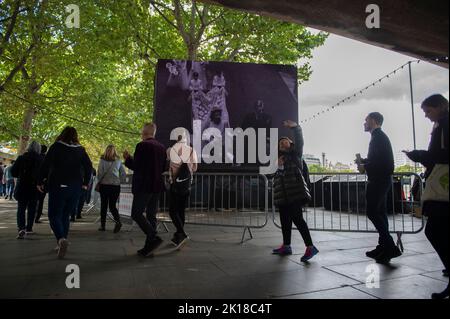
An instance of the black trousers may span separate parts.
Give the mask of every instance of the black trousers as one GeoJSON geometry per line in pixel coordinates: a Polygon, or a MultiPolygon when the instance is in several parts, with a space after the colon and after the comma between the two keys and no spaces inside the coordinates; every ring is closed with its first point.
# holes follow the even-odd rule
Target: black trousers
{"type": "Polygon", "coordinates": [[[173,192],[170,192],[169,210],[170,216],[174,225],[176,228],[176,233],[185,235],[184,227],[185,223],[185,210],[187,202],[189,195],[180,195],[173,192]]]}
{"type": "Polygon", "coordinates": [[[391,178],[387,178],[380,180],[368,182],[366,192],[366,211],[368,219],[372,222],[379,234],[379,245],[388,249],[396,246],[393,239],[389,232],[389,225],[387,213],[387,195],[391,188],[391,178]]]}
{"type": "Polygon", "coordinates": [[[283,238],[283,245],[290,245],[291,243],[292,224],[294,223],[301,235],[306,246],[312,246],[313,244],[312,240],[308,226],[303,217],[302,210],[302,206],[298,203],[292,203],[294,204],[284,205],[279,207],[283,238]]]}
{"type": "Polygon", "coordinates": [[[449,232],[450,228],[449,223],[449,219],[448,204],[445,211],[428,213],[428,219],[425,231],[426,236],[439,256],[441,260],[444,265],[445,269],[449,270],[449,232]]]}
{"type": "Polygon", "coordinates": [[[137,194],[133,194],[133,199],[131,217],[138,225],[141,229],[147,236],[147,241],[151,241],[156,237],[157,231],[157,220],[156,216],[158,208],[158,204],[160,196],[160,193],[139,193],[137,194]],[[143,216],[146,211],[147,218],[143,216]]]}
{"type": "MultiPolygon", "coordinates": [[[[117,202],[119,198],[121,189],[119,185],[100,185],[100,190],[101,208],[100,213],[101,211],[101,226],[104,228],[106,224],[106,219],[107,215],[108,207],[113,216],[116,223],[120,223],[120,216],[117,207],[117,202]]],[[[83,203],[84,205],[84,200],[83,203]]]]}
{"type": "Polygon", "coordinates": [[[36,214],[35,221],[39,221],[43,213],[43,208],[44,202],[46,195],[46,193],[44,193],[38,192],[37,209],[36,214]]]}

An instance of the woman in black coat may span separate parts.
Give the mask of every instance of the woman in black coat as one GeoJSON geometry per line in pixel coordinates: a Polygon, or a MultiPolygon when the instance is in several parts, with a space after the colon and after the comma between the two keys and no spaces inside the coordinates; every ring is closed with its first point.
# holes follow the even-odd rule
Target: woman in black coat
{"type": "MultiPolygon", "coordinates": [[[[412,161],[420,163],[426,167],[425,180],[429,177],[436,164],[449,164],[449,101],[441,95],[433,95],[425,100],[421,105],[426,117],[435,124],[433,130],[430,144],[427,151],[421,150],[415,150],[411,152],[405,152],[412,161]]],[[[423,212],[428,218],[425,234],[442,261],[445,267],[444,272],[448,273],[449,265],[449,203],[438,201],[427,201],[423,203],[423,212]]],[[[432,299],[443,299],[449,297],[449,286],[442,293],[436,293],[432,295],[432,299]]]]}
{"type": "Polygon", "coordinates": [[[18,179],[14,195],[18,202],[17,215],[18,234],[17,239],[23,239],[27,235],[33,234],[33,227],[34,223],[38,197],[37,184],[39,171],[42,161],[42,157],[40,156],[41,146],[38,142],[32,141],[29,146],[26,153],[18,157],[11,169],[12,176],[18,179]],[[26,213],[28,210],[28,215],[26,218],[26,213]]]}
{"type": "Polygon", "coordinates": [[[291,236],[292,224],[294,223],[301,235],[305,244],[306,248],[305,254],[301,257],[301,262],[306,262],[316,255],[320,251],[314,246],[308,226],[302,215],[303,211],[303,206],[311,199],[308,187],[308,180],[306,163],[302,159],[304,142],[301,127],[296,123],[292,121],[285,121],[284,126],[292,130],[294,137],[294,141],[287,137],[280,138],[279,143],[279,156],[278,163],[279,167],[274,177],[274,183],[273,187],[274,197],[274,203],[279,209],[283,238],[283,246],[273,250],[273,254],[280,255],[288,255],[292,254],[291,241],[291,236]]]}

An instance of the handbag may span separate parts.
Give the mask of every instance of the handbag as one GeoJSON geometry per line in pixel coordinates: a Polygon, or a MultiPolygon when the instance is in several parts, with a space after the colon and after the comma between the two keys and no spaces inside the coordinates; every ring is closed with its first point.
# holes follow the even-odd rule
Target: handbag
{"type": "MultiPolygon", "coordinates": [[[[435,164],[432,171],[430,175],[426,180],[425,188],[421,197],[422,203],[428,201],[449,202],[449,164],[435,164]]],[[[444,142],[444,133],[442,132],[441,142],[442,146],[442,149],[445,149],[444,142]]]]}
{"type": "Polygon", "coordinates": [[[426,181],[425,188],[421,197],[422,203],[428,201],[449,202],[449,164],[436,164],[433,169],[430,175],[426,181]]]}
{"type": "Polygon", "coordinates": [[[112,168],[113,167],[115,162],[112,162],[112,163],[109,168],[108,170],[97,183],[95,187],[95,191],[98,192],[100,192],[100,189],[101,183],[106,175],[111,172],[112,168]]]}

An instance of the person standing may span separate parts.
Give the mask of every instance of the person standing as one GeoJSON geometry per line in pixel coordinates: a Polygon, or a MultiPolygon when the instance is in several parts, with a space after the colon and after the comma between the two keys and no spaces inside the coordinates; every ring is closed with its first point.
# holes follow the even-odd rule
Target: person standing
{"type": "Polygon", "coordinates": [[[163,145],[156,140],[155,136],[157,128],[155,123],[149,123],[144,125],[141,134],[142,141],[138,143],[135,149],[134,156],[131,156],[128,151],[124,151],[125,166],[133,170],[132,187],[133,201],[131,214],[133,219],[147,236],[144,247],[138,251],[139,255],[144,257],[151,256],[154,251],[159,248],[162,243],[162,239],[157,234],[157,221],[156,216],[160,194],[165,190],[164,184],[163,175],[166,164],[166,151],[163,145]],[[147,218],[143,217],[146,210],[147,218]]]}
{"type": "Polygon", "coordinates": [[[3,194],[3,183],[4,173],[3,164],[4,163],[0,162],[0,196],[4,195],[3,194]]]}
{"type": "Polygon", "coordinates": [[[17,239],[24,239],[25,235],[29,235],[33,234],[33,228],[37,204],[38,195],[37,186],[39,170],[42,163],[42,158],[40,154],[41,150],[41,146],[37,141],[32,141],[28,147],[27,151],[22,155],[18,157],[11,169],[11,175],[17,179],[17,183],[15,193],[15,197],[18,202],[17,215],[18,234],[17,239]]]}
{"type": "Polygon", "coordinates": [[[98,179],[101,202],[101,226],[98,231],[105,231],[107,213],[108,207],[114,218],[115,224],[114,233],[118,233],[122,226],[119,213],[116,205],[120,195],[121,186],[121,181],[125,180],[126,174],[124,166],[119,158],[114,145],[109,145],[100,160],[98,168],[98,179]]]}
{"type": "MultiPolygon", "coordinates": [[[[40,219],[42,215],[44,202],[47,192],[47,188],[45,185],[43,191],[44,192],[37,192],[37,210],[36,214],[35,223],[41,223],[40,219]]],[[[41,162],[43,163],[44,160],[48,149],[46,145],[41,145],[41,162]]],[[[46,181],[44,181],[44,185],[46,184],[46,181]]]]}
{"type": "Polygon", "coordinates": [[[192,180],[192,176],[197,170],[197,155],[194,149],[187,144],[186,134],[184,134],[179,136],[177,143],[167,150],[167,157],[169,161],[169,182],[171,186],[169,193],[169,213],[176,230],[171,241],[178,249],[180,247],[189,239],[184,229],[185,221],[185,211],[188,199],[190,195],[192,180]]]}
{"type": "Polygon", "coordinates": [[[367,216],[375,227],[379,234],[378,246],[374,250],[366,252],[367,257],[375,259],[377,263],[389,263],[391,259],[401,256],[401,251],[395,244],[393,239],[389,231],[389,225],[387,213],[387,197],[392,185],[392,176],[394,172],[394,160],[392,147],[389,138],[381,129],[384,121],[383,115],[377,112],[373,112],[366,117],[364,125],[365,131],[371,133],[371,139],[367,159],[358,159],[354,162],[358,165],[358,169],[360,173],[367,173],[368,178],[368,182],[366,190],[366,208],[367,216]]]}
{"type": "Polygon", "coordinates": [[[12,163],[6,167],[4,175],[5,175],[6,187],[6,195],[5,199],[9,199],[11,201],[14,199],[13,194],[14,194],[15,186],[15,180],[11,173],[11,169],[15,162],[16,161],[12,161],[12,163]]]}
{"type": "Polygon", "coordinates": [[[43,193],[44,184],[44,180],[48,179],[48,188],[49,200],[48,215],[51,228],[56,238],[58,246],[58,258],[64,258],[68,248],[68,236],[70,225],[70,214],[74,210],[82,188],[87,189],[92,169],[92,163],[85,149],[80,144],[77,131],[72,127],[66,127],[61,133],[54,144],[49,149],[41,169],[39,176],[38,190],[43,193]]]}
{"type": "Polygon", "coordinates": [[[279,167],[274,177],[274,183],[273,187],[274,197],[274,203],[278,207],[281,221],[283,238],[283,245],[271,252],[275,255],[292,255],[291,241],[292,225],[294,223],[302,237],[306,247],[305,253],[301,258],[301,262],[307,262],[320,251],[314,246],[308,226],[302,215],[303,211],[303,206],[311,199],[306,180],[304,177],[304,170],[302,158],[304,142],[301,128],[297,123],[288,120],[283,123],[285,127],[289,128],[293,131],[294,137],[294,143],[289,137],[282,137],[279,141],[279,156],[278,163],[279,167]]]}
{"type": "MultiPolygon", "coordinates": [[[[425,181],[429,178],[435,166],[439,164],[449,165],[449,103],[447,99],[441,95],[433,95],[424,100],[421,106],[426,118],[433,122],[434,125],[428,150],[415,150],[411,152],[404,151],[412,161],[420,163],[426,168],[425,177],[425,181]]],[[[438,254],[445,268],[443,273],[448,275],[449,265],[449,221],[449,202],[428,200],[423,202],[423,213],[428,219],[425,231],[426,236],[438,254]]],[[[449,297],[449,285],[445,290],[439,293],[432,294],[432,299],[443,299],[449,297]]],[[[447,176],[447,189],[448,187],[448,174],[447,176]]]]}

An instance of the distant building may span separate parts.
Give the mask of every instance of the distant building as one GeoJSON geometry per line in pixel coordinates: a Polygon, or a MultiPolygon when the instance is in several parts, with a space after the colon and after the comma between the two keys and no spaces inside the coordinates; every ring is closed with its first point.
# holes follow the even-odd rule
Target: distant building
{"type": "Polygon", "coordinates": [[[318,158],[313,155],[309,154],[304,154],[304,157],[303,157],[308,166],[312,165],[316,165],[321,166],[321,162],[319,158],[318,158]]]}
{"type": "Polygon", "coordinates": [[[352,169],[353,168],[349,165],[338,162],[336,164],[332,166],[332,169],[338,171],[347,171],[352,169]]]}
{"type": "Polygon", "coordinates": [[[15,160],[17,156],[16,155],[13,150],[10,149],[2,146],[1,144],[0,146],[0,163],[6,164],[10,164],[13,160],[15,160]]]}

